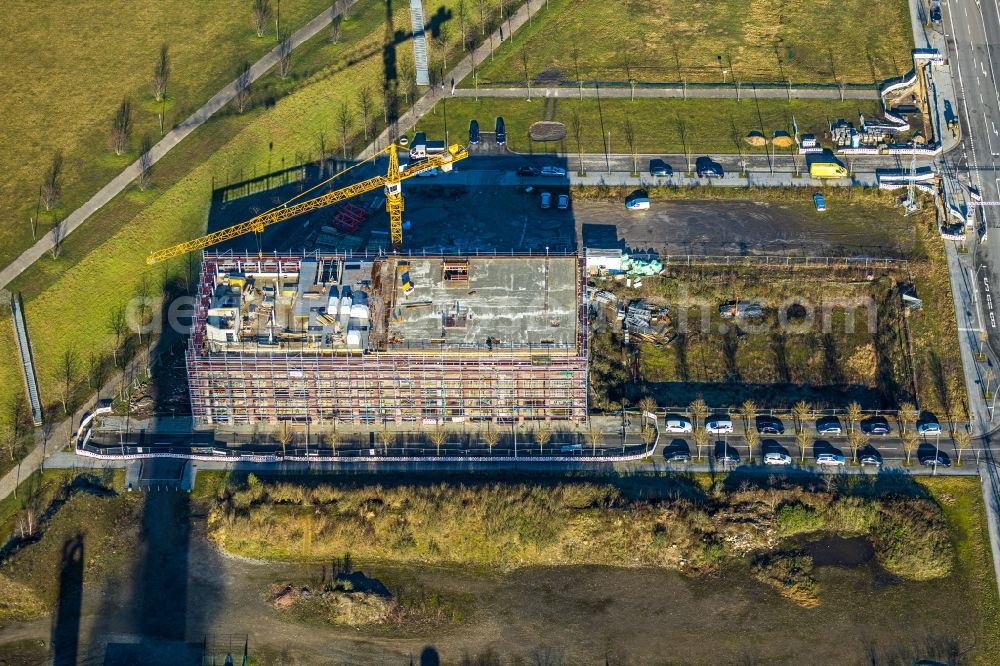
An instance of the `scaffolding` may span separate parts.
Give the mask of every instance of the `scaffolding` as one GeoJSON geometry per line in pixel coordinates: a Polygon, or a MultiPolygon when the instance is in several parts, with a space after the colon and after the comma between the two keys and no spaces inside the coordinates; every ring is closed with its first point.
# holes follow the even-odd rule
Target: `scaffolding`
{"type": "MultiPolygon", "coordinates": [[[[584,422],[587,418],[587,347],[586,272],[583,260],[575,256],[576,338],[568,344],[523,344],[485,340],[482,344],[441,345],[431,341],[408,341],[403,344],[373,344],[364,349],[317,348],[304,343],[287,342],[279,349],[267,344],[246,345],[237,350],[215,349],[206,341],[205,326],[218,272],[295,273],[303,255],[245,259],[208,253],[204,260],[193,328],[186,355],[192,411],[198,423],[236,425],[285,421],[315,425],[388,423],[433,425],[468,421],[518,422],[542,420],[584,422]]],[[[467,279],[468,264],[460,257],[441,257],[447,280],[460,283],[467,279]]],[[[549,258],[502,257],[503,261],[544,261],[547,279],[549,258]]],[[[394,271],[375,271],[392,278],[394,271]]]]}

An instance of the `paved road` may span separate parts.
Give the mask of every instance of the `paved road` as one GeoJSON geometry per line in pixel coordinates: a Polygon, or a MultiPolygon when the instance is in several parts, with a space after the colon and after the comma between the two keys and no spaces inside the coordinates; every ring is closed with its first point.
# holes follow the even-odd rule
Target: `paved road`
{"type": "MultiPolygon", "coordinates": [[[[103,187],[80,207],[72,212],[54,228],[0,272],[0,288],[5,286],[74,231],[93,214],[127,188],[139,176],[141,163],[137,160],[103,187]]],[[[149,152],[151,163],[155,164],[173,148],[233,99],[237,93],[235,79],[217,93],[190,116],[167,133],[149,152]]],[[[322,30],[336,16],[354,4],[357,0],[339,0],[291,35],[292,49],[296,48],[322,30]]],[[[251,80],[256,81],[277,64],[280,57],[276,46],[251,66],[251,80]]]]}
{"type": "Polygon", "coordinates": [[[634,92],[627,87],[595,87],[588,84],[582,87],[548,87],[542,86],[529,88],[523,87],[499,88],[495,87],[457,88],[450,94],[454,97],[477,98],[508,98],[529,99],[550,97],[577,98],[711,98],[750,99],[755,98],[804,99],[881,99],[876,88],[862,89],[829,87],[812,88],[757,87],[752,84],[745,84],[738,89],[733,87],[708,87],[656,86],[646,85],[636,88],[634,92]]]}
{"type": "MultiPolygon", "coordinates": [[[[951,0],[942,4],[943,24],[925,32],[919,20],[928,12],[921,0],[911,0],[915,36],[919,47],[927,43],[946,49],[949,59],[963,137],[961,146],[946,157],[944,170],[963,171],[985,201],[1000,202],[1000,182],[997,178],[997,160],[1000,156],[1000,91],[997,86],[996,72],[1000,66],[1000,54],[995,53],[993,45],[1000,43],[1000,9],[996,3],[977,0],[951,0]]],[[[975,431],[990,432],[997,424],[994,407],[983,400],[982,383],[988,378],[983,367],[971,357],[971,348],[977,345],[979,331],[986,330],[988,338],[986,349],[989,367],[999,368],[995,351],[1000,348],[1000,331],[992,293],[994,285],[1000,285],[1000,214],[994,206],[980,208],[983,215],[976,218],[984,233],[975,244],[971,257],[962,257],[949,247],[948,260],[959,325],[965,375],[975,431]]],[[[988,449],[980,467],[997,584],[1000,588],[1000,482],[992,450],[988,449]]]]}

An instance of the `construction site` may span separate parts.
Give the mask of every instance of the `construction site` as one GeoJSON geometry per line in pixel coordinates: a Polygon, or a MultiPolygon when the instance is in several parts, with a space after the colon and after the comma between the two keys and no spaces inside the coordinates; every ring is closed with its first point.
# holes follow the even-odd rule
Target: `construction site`
{"type": "Polygon", "coordinates": [[[203,425],[290,424],[416,424],[432,426],[473,421],[502,423],[552,421],[581,424],[587,420],[587,325],[585,265],[578,256],[368,256],[305,254],[258,257],[206,252],[202,265],[195,317],[186,355],[192,411],[196,422],[203,425]]]}

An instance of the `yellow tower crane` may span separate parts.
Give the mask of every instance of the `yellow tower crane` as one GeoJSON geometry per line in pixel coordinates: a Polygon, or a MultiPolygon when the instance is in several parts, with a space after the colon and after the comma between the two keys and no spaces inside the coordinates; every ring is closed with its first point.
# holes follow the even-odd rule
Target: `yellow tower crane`
{"type": "Polygon", "coordinates": [[[386,209],[390,218],[391,242],[396,249],[402,245],[402,214],[404,206],[400,182],[435,167],[446,172],[451,170],[454,163],[469,156],[467,150],[458,144],[450,146],[443,154],[430,156],[404,169],[400,169],[397,152],[397,145],[393,143],[366,160],[350,167],[280,205],[248,220],[200,237],[150,254],[147,258],[147,264],[153,264],[214,245],[252,232],[259,233],[268,226],[305,213],[319,209],[369,191],[384,187],[386,198],[386,209]],[[388,153],[389,163],[386,175],[373,177],[298,203],[292,202],[359,166],[375,159],[383,153],[388,153]]]}

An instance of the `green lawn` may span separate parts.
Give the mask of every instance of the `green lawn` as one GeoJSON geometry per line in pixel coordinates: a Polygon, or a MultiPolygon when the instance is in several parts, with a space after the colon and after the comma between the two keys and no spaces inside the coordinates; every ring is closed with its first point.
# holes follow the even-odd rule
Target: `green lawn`
{"type": "Polygon", "coordinates": [[[870,83],[904,73],[910,69],[910,51],[913,46],[907,0],[799,0],[785,4],[759,0],[726,0],[664,3],[647,0],[547,0],[547,8],[540,9],[532,24],[516,35],[512,45],[506,44],[479,69],[479,85],[504,83],[522,86],[525,80],[525,52],[529,77],[550,81],[599,80],[603,81],[690,82],[752,81],[767,82],[870,83]]]}
{"type": "Polygon", "coordinates": [[[573,154],[578,151],[571,124],[575,113],[582,124],[582,151],[593,153],[603,153],[609,132],[611,153],[629,153],[624,127],[627,119],[632,123],[637,153],[684,153],[686,148],[695,153],[736,153],[740,151],[763,152],[763,148],[751,148],[743,139],[750,130],[759,130],[769,137],[776,129],[791,132],[793,116],[801,132],[814,132],[821,137],[829,121],[841,118],[857,121],[858,113],[877,114],[877,101],[778,100],[640,99],[633,101],[621,99],[598,101],[594,99],[523,99],[493,98],[485,99],[451,98],[440,102],[417,123],[417,129],[426,131],[430,135],[443,135],[445,116],[451,141],[467,141],[469,119],[477,118],[482,128],[492,130],[494,118],[499,115],[505,119],[510,150],[521,152],[544,152],[557,151],[573,154]],[[566,123],[568,135],[564,141],[550,142],[530,141],[527,131],[533,122],[551,120],[566,123]]]}
{"type": "MultiPolygon", "coordinates": [[[[0,87],[3,97],[4,122],[0,128],[0,143],[5,147],[0,158],[0,205],[7,213],[0,229],[0,264],[6,264],[32,242],[29,215],[33,215],[43,175],[56,149],[64,154],[62,205],[53,213],[60,218],[68,214],[136,158],[142,134],[159,137],[158,104],[153,100],[150,80],[161,42],[169,45],[172,63],[165,114],[165,128],[183,119],[233,78],[240,61],[253,61],[274,46],[273,25],[268,36],[256,38],[247,0],[215,0],[209,3],[180,0],[139,0],[111,5],[103,0],[59,0],[41,3],[30,0],[12,0],[4,5],[5,38],[0,45],[0,87]],[[111,119],[123,95],[133,98],[134,135],[131,153],[117,158],[108,148],[111,119]]],[[[330,4],[328,0],[286,0],[280,4],[282,26],[295,30],[330,4]]],[[[43,215],[42,234],[54,220],[52,215],[43,215]]]]}
{"type": "MultiPolygon", "coordinates": [[[[49,406],[58,403],[59,361],[66,349],[73,348],[83,361],[91,351],[110,358],[113,340],[106,323],[111,309],[131,298],[140,279],[147,277],[155,289],[187,270],[184,258],[150,268],[144,263],[147,253],[204,233],[212,185],[266,171],[269,162],[274,169],[317,157],[322,133],[327,152],[340,152],[340,134],[334,111],[342,100],[350,105],[353,116],[349,142],[356,149],[365,144],[356,94],[364,84],[377,91],[382,63],[385,5],[367,2],[357,6],[338,44],[329,43],[324,32],[292,54],[292,76],[282,83],[273,72],[252,87],[256,107],[242,115],[227,112],[215,116],[154,167],[153,189],[144,193],[131,188],[94,215],[85,228],[68,238],[58,259],[43,258],[12,283],[11,289],[23,292],[43,399],[49,406]]],[[[17,365],[12,345],[0,357],[0,378],[16,377],[17,365]]],[[[410,44],[405,40],[397,45],[397,61],[401,70],[413,62],[410,44]]],[[[14,380],[0,387],[0,405],[5,404],[22,385],[14,380]]],[[[397,8],[392,20],[397,29],[409,26],[408,7],[397,8]]],[[[380,131],[383,119],[380,94],[375,94],[374,132],[380,131]]],[[[449,36],[450,63],[457,61],[458,35],[456,30],[449,36]]],[[[0,326],[9,337],[10,316],[0,319],[0,326]]],[[[445,0],[443,7],[449,12],[458,0],[445,0]]],[[[86,387],[85,378],[78,373],[76,384],[86,387]]],[[[61,407],[52,407],[50,413],[61,414],[61,407]]]]}

